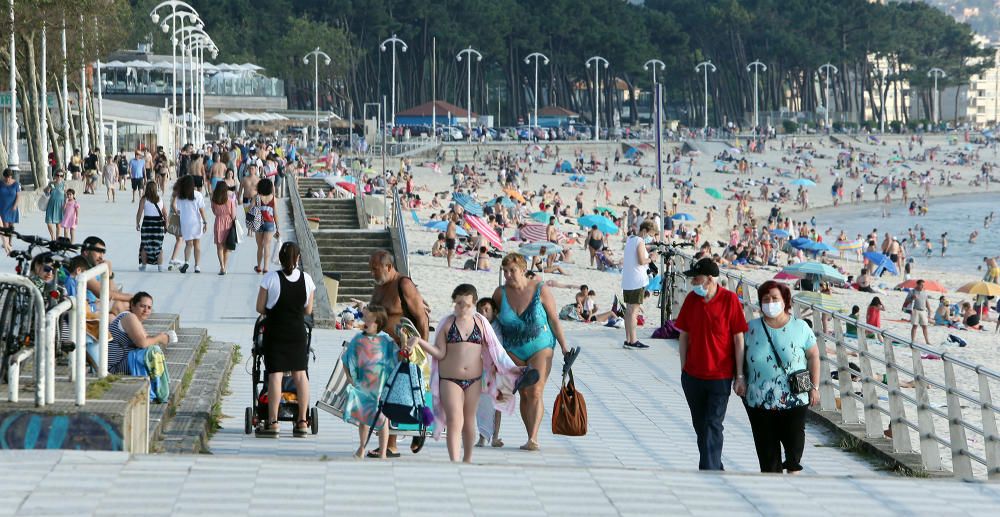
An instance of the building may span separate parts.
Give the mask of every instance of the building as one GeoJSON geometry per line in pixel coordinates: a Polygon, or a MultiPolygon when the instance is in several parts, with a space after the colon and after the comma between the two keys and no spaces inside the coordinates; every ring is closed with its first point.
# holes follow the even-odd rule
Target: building
{"type": "MultiPolygon", "coordinates": [[[[428,102],[397,113],[395,119],[398,126],[429,126],[433,124],[447,126],[464,125],[468,123],[468,113],[465,109],[442,100],[428,102]]],[[[479,124],[479,115],[474,112],[471,115],[474,126],[479,124]]]]}
{"type": "MultiPolygon", "coordinates": [[[[576,124],[579,118],[579,114],[565,108],[554,106],[547,106],[538,110],[538,119],[537,124],[541,127],[564,127],[569,124],[576,124]]],[[[533,110],[529,114],[533,116],[533,110]]]]}

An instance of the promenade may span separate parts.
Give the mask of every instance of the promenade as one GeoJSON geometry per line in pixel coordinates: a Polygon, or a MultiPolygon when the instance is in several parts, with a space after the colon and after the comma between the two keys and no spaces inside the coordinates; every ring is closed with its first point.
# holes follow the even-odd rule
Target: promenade
{"type": "MultiPolygon", "coordinates": [[[[0,515],[236,514],[455,515],[685,515],[816,515],[849,513],[871,515],[991,515],[1000,510],[1000,485],[897,477],[834,445],[834,436],[808,425],[803,476],[760,476],[745,411],[733,396],[726,422],[725,473],[698,473],[694,434],[681,388],[676,342],[657,341],[648,352],[624,351],[620,346],[620,329],[569,330],[568,339],[585,350],[574,368],[577,384],[589,404],[590,428],[586,437],[551,436],[547,415],[542,427],[541,451],[530,453],[516,449],[526,438],[518,416],[505,416],[502,432],[506,447],[476,449],[473,466],[448,463],[444,443],[431,440],[418,456],[408,453],[408,439],[399,443],[403,457],[389,461],[351,459],[358,442],[356,429],[321,411],[319,435],[295,440],[287,426],[279,440],[265,440],[243,434],[243,409],[250,404],[249,345],[259,276],[252,272],[255,247],[248,240],[234,253],[227,276],[219,276],[210,234],[203,241],[202,273],[138,272],[134,254],[140,238],[134,228],[135,206],[120,198],[118,204],[105,204],[102,190],[98,196],[83,196],[79,238],[95,233],[106,240],[117,278],[129,292],[145,290],[153,294],[155,312],[179,313],[185,325],[207,327],[212,338],[241,344],[243,358],[233,371],[222,409],[221,427],[210,442],[211,456],[149,455],[63,451],[0,451],[0,515]]],[[[313,341],[317,361],[310,363],[312,401],[320,394],[339,355],[341,343],[354,334],[344,331],[316,330],[313,341]]],[[[45,234],[41,213],[23,214],[19,232],[45,234]]],[[[546,407],[550,409],[560,381],[555,374],[546,390],[546,407]]],[[[282,237],[291,238],[290,220],[282,209],[282,237]]],[[[11,260],[3,258],[0,268],[13,269],[11,260]]]]}

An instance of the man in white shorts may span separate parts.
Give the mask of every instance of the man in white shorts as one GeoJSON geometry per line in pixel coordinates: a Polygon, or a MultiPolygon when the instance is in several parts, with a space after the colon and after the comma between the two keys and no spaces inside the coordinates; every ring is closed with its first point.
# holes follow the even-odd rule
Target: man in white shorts
{"type": "Polygon", "coordinates": [[[918,325],[922,328],[925,343],[929,345],[928,330],[928,326],[930,310],[930,306],[927,293],[924,289],[924,279],[917,280],[915,289],[909,293],[904,303],[904,308],[909,306],[911,310],[911,342],[915,342],[916,334],[918,325]]]}

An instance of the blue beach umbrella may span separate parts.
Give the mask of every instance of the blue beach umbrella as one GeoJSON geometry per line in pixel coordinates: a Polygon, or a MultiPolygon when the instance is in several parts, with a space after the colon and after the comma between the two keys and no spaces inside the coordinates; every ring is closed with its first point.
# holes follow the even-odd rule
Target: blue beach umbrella
{"type": "Polygon", "coordinates": [[[504,207],[509,208],[515,207],[517,205],[511,200],[506,196],[500,196],[484,204],[489,205],[494,205],[499,204],[504,207]]]}
{"type": "Polygon", "coordinates": [[[578,223],[583,229],[588,229],[596,225],[600,231],[605,233],[614,234],[618,232],[618,227],[608,218],[600,215],[592,214],[578,218],[578,223]]]}
{"type": "Polygon", "coordinates": [[[881,269],[885,269],[891,273],[898,275],[898,271],[894,263],[884,254],[877,252],[866,252],[862,255],[876,266],[876,272],[881,269]]]}
{"type": "Polygon", "coordinates": [[[799,178],[791,181],[791,185],[800,186],[811,187],[816,186],[816,183],[811,180],[804,178],[799,178]]]}
{"type": "Polygon", "coordinates": [[[553,215],[547,212],[541,211],[531,213],[530,218],[533,220],[545,224],[547,224],[553,215]]]}
{"type": "Polygon", "coordinates": [[[785,238],[789,237],[790,234],[785,230],[781,229],[774,229],[769,232],[775,237],[780,238],[785,238]]]}
{"type": "Polygon", "coordinates": [[[482,217],[483,213],[482,206],[468,195],[463,193],[454,193],[452,197],[453,201],[460,206],[467,212],[478,217],[482,217]]]}
{"type": "Polygon", "coordinates": [[[839,251],[831,245],[821,242],[817,242],[811,241],[803,246],[802,249],[815,252],[828,252],[839,251]]]}
{"type": "MultiPolygon", "coordinates": [[[[431,221],[422,225],[426,228],[431,230],[443,232],[447,230],[448,225],[448,221],[431,221]]],[[[468,232],[460,226],[456,226],[456,231],[457,235],[462,236],[468,236],[468,232]]]]}
{"type": "Polygon", "coordinates": [[[837,270],[828,265],[816,262],[804,262],[787,266],[781,271],[800,278],[805,278],[809,276],[813,276],[830,279],[838,281],[846,281],[845,276],[837,270]]]}
{"type": "Polygon", "coordinates": [[[800,237],[791,240],[787,243],[794,248],[799,249],[804,249],[804,246],[814,241],[804,237],[800,237]]]}
{"type": "Polygon", "coordinates": [[[670,218],[674,220],[685,221],[694,221],[695,217],[690,214],[686,213],[677,213],[670,218]]]}

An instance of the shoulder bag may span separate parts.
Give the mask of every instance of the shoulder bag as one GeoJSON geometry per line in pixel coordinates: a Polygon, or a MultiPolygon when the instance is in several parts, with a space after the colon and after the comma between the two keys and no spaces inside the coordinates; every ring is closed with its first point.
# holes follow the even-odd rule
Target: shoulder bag
{"type": "Polygon", "coordinates": [[[809,371],[806,369],[800,369],[793,372],[789,373],[774,345],[766,324],[762,319],[761,325],[767,338],[779,368],[787,374],[788,383],[793,394],[807,393],[814,388],[809,371]]]}
{"type": "Polygon", "coordinates": [[[259,231],[263,222],[259,195],[254,197],[254,201],[246,215],[246,224],[248,229],[255,232],[259,231]]]}
{"type": "Polygon", "coordinates": [[[167,233],[179,237],[182,235],[181,228],[181,223],[179,213],[172,207],[167,224],[165,229],[167,233]]]}
{"type": "Polygon", "coordinates": [[[576,390],[572,370],[570,370],[563,377],[563,383],[560,391],[556,397],[552,413],[552,433],[557,435],[574,436],[581,436],[586,435],[588,422],[587,411],[585,400],[581,393],[576,390]]]}

